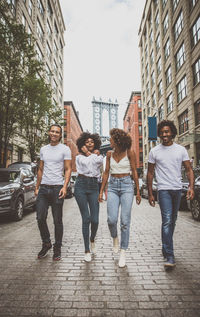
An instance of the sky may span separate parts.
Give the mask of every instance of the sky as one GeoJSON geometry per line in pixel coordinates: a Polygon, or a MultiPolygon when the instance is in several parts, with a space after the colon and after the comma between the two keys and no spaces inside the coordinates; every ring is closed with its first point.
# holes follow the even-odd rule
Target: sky
{"type": "MultiPolygon", "coordinates": [[[[138,32],[146,0],[60,0],[60,3],[66,28],[64,37],[65,41],[64,56],[64,100],[73,102],[75,108],[79,113],[79,118],[84,131],[88,130],[93,133],[93,111],[91,102],[93,98],[107,102],[111,99],[112,102],[118,101],[119,105],[118,112],[118,127],[123,129],[123,117],[132,91],[141,91],[141,86],[139,41],[138,32]]],[[[105,113],[104,120],[108,122],[108,117],[105,113]]],[[[108,127],[107,122],[104,127],[104,133],[108,127]]]]}

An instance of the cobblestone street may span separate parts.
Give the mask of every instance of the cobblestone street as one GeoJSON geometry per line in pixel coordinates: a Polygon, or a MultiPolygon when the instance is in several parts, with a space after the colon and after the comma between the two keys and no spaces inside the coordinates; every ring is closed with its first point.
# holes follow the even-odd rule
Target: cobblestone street
{"type": "MultiPolygon", "coordinates": [[[[52,251],[42,260],[37,260],[37,254],[41,247],[41,243],[34,212],[27,213],[21,222],[13,222],[7,218],[0,218],[0,237],[1,243],[0,254],[1,258],[0,265],[0,316],[6,317],[11,316],[19,317],[26,316],[50,317],[75,316],[152,317],[200,317],[200,223],[193,221],[190,212],[180,212],[174,237],[175,243],[176,269],[166,272],[163,265],[164,262],[161,253],[160,224],[160,213],[158,205],[154,208],[148,205],[147,200],[143,199],[140,206],[133,205],[130,243],[127,253],[127,267],[118,269],[118,255],[114,255],[112,251],[112,243],[109,233],[106,220],[106,202],[101,204],[99,229],[96,241],[98,254],[93,258],[91,264],[83,261],[84,251],[81,230],[81,218],[74,198],[65,201],[64,214],[64,236],[61,262],[52,262],[52,251]]],[[[52,217],[49,212],[49,221],[51,232],[53,233],[52,217]]]]}

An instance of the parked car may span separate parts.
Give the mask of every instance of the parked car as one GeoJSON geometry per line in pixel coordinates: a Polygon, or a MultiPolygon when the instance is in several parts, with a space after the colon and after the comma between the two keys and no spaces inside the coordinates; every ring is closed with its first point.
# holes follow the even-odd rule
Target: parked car
{"type": "MultiPolygon", "coordinates": [[[[182,190],[181,201],[180,208],[182,209],[191,210],[191,206],[190,201],[187,200],[186,197],[189,185],[189,181],[188,181],[185,169],[183,170],[182,171],[182,190]]],[[[198,168],[194,168],[193,170],[194,174],[195,184],[200,185],[200,169],[198,168]]]]}
{"type": "Polygon", "coordinates": [[[14,220],[18,221],[22,219],[25,208],[34,207],[36,200],[34,193],[35,187],[35,180],[34,175],[29,168],[0,168],[0,214],[7,213],[11,214],[14,220]]]}
{"type": "Polygon", "coordinates": [[[191,211],[193,219],[200,221],[200,176],[195,179],[194,191],[195,195],[195,196],[193,200],[189,200],[187,201],[188,207],[189,210],[191,211]]]}
{"type": "MultiPolygon", "coordinates": [[[[148,200],[148,194],[147,177],[147,170],[145,170],[143,176],[142,181],[143,183],[141,187],[141,195],[143,198],[147,198],[148,200]]],[[[152,186],[153,195],[155,199],[156,201],[157,199],[157,183],[156,178],[154,173],[154,176],[152,186]]]]}
{"type": "Polygon", "coordinates": [[[37,175],[37,168],[38,170],[37,166],[38,167],[36,163],[32,162],[26,162],[28,161],[23,162],[21,161],[17,161],[19,162],[15,162],[8,165],[9,168],[29,168],[36,177],[37,175]]]}

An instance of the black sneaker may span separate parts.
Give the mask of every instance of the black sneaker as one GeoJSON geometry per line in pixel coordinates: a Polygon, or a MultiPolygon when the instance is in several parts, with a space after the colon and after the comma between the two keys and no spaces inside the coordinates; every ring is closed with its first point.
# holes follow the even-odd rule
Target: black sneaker
{"type": "Polygon", "coordinates": [[[45,243],[47,244],[43,244],[42,247],[41,251],[38,253],[38,259],[40,259],[46,256],[48,252],[52,247],[52,244],[50,243],[45,243]]]}
{"type": "Polygon", "coordinates": [[[53,259],[54,261],[58,261],[61,260],[61,247],[58,247],[54,246],[53,251],[53,259]]]}

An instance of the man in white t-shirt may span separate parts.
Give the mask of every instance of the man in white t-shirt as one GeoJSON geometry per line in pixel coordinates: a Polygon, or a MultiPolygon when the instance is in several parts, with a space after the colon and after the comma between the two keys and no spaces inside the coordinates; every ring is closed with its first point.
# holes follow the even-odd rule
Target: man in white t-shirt
{"type": "Polygon", "coordinates": [[[60,143],[62,135],[62,130],[61,126],[57,124],[52,124],[49,130],[49,139],[50,143],[47,145],[42,147],[40,151],[40,159],[37,177],[37,182],[35,191],[35,195],[37,196],[36,206],[38,226],[39,228],[42,241],[42,248],[38,255],[38,260],[46,256],[48,252],[52,247],[47,221],[48,209],[51,205],[55,229],[55,241],[53,249],[53,260],[61,260],[61,251],[63,232],[63,224],[62,220],[63,204],[67,191],[67,186],[70,180],[71,172],[71,151],[69,147],[60,143]],[[64,181],[63,178],[63,172],[64,174],[64,181]]]}
{"type": "Polygon", "coordinates": [[[189,188],[187,194],[187,199],[194,199],[194,177],[188,154],[185,148],[182,146],[173,142],[173,140],[177,134],[177,130],[173,122],[168,120],[163,120],[158,125],[158,135],[161,140],[161,144],[157,145],[156,147],[152,148],[149,154],[147,180],[148,186],[149,202],[151,206],[155,207],[155,200],[152,191],[152,184],[155,168],[156,180],[157,178],[158,199],[161,211],[162,221],[162,252],[165,259],[166,257],[165,267],[167,268],[175,266],[174,252],[173,247],[173,235],[178,212],[180,206],[181,194],[182,190],[181,173],[182,163],[186,170],[189,183],[189,188]]]}

